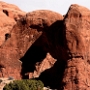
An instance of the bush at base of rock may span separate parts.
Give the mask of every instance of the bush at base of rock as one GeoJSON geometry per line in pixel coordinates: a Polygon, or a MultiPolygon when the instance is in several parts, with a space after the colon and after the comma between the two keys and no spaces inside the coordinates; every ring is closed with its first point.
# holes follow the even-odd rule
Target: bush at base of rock
{"type": "Polygon", "coordinates": [[[5,90],[43,90],[44,84],[39,80],[33,80],[26,79],[22,80],[17,80],[13,81],[13,83],[6,84],[4,88],[2,89],[5,90]]]}

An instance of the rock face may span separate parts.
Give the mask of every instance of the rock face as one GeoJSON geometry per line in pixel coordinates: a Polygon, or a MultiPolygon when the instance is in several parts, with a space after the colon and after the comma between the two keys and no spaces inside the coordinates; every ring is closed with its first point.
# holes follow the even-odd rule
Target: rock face
{"type": "MultiPolygon", "coordinates": [[[[0,11],[6,15],[7,16],[15,20],[16,21],[21,17],[26,14],[25,13],[25,12],[20,10],[17,6],[10,4],[8,4],[4,2],[0,1],[0,11]]],[[[9,21],[10,21],[10,20],[9,19],[9,21]]]]}
{"type": "Polygon", "coordinates": [[[67,47],[67,51],[69,58],[67,61],[67,65],[65,69],[64,76],[62,82],[63,80],[63,90],[90,90],[90,77],[89,79],[90,73],[90,69],[89,71],[90,67],[90,10],[87,9],[87,8],[74,4],[75,5],[71,5],[64,19],[65,30],[66,34],[67,47]]]}
{"type": "MultiPolygon", "coordinates": [[[[15,37],[17,41],[16,45],[17,43],[18,52],[20,56],[18,59],[20,59],[22,62],[22,70],[21,75],[22,73],[23,78],[27,78],[29,75],[29,78],[35,77],[39,76],[40,72],[42,72],[44,68],[50,68],[50,64],[48,67],[45,63],[45,65],[41,71],[39,72],[40,71],[34,71],[35,69],[35,64],[39,62],[39,63],[41,62],[40,66],[42,66],[45,61],[47,64],[48,62],[48,61],[44,59],[46,58],[50,56],[48,55],[47,57],[47,53],[48,53],[52,54],[49,52],[49,48],[51,47],[48,47],[49,42],[47,37],[47,33],[52,32],[47,28],[51,28],[49,27],[58,20],[62,20],[63,18],[63,16],[57,13],[51,11],[45,10],[37,10],[39,11],[35,11],[28,13],[22,18],[18,22],[15,26],[13,30],[12,31],[12,36],[16,36],[15,37]],[[34,73],[38,73],[37,75],[34,73]],[[44,62],[42,61],[44,60],[44,62]]],[[[51,59],[50,57],[51,61],[49,60],[50,62],[53,61],[52,65],[56,60],[52,60],[54,59],[51,55],[52,58],[51,59]]]]}
{"type": "Polygon", "coordinates": [[[15,6],[0,2],[0,15],[2,23],[0,23],[0,29],[1,27],[0,34],[0,77],[7,77],[11,76],[16,79],[28,78],[32,78],[39,77],[38,79],[42,80],[44,82],[45,86],[49,86],[54,89],[63,90],[90,90],[90,79],[89,77],[90,73],[89,68],[90,70],[90,56],[89,52],[90,48],[89,44],[90,42],[90,10],[84,7],[75,4],[71,5],[67,13],[64,17],[58,13],[47,10],[39,10],[31,12],[26,14],[20,10],[15,6]]]}
{"type": "MultiPolygon", "coordinates": [[[[50,67],[54,67],[53,66],[57,60],[54,59],[50,54],[51,53],[47,53],[46,57],[45,58],[42,62],[37,62],[35,66],[36,70],[34,71],[33,76],[34,78],[39,77],[40,74],[47,69],[52,68],[50,67]]],[[[31,78],[33,77],[28,77],[31,78]]]]}
{"type": "MultiPolygon", "coordinates": [[[[62,20],[63,18],[63,16],[57,13],[51,11],[45,10],[40,10],[38,11],[34,11],[30,13],[28,13],[19,20],[18,20],[16,24],[13,28],[10,33],[6,33],[6,40],[4,44],[4,45],[1,46],[0,51],[0,70],[1,68],[0,76],[3,77],[7,77],[11,76],[15,78],[16,79],[27,78],[27,72],[28,74],[32,73],[34,77],[40,74],[45,68],[50,68],[50,65],[47,67],[46,63],[42,70],[38,69],[41,71],[36,75],[34,72],[35,68],[35,64],[42,61],[42,65],[43,63],[43,59],[45,63],[45,57],[47,59],[51,56],[47,56],[46,55],[48,52],[44,45],[48,43],[46,42],[50,43],[47,40],[46,33],[49,27],[50,26],[55,22],[58,20],[62,20]]],[[[52,56],[49,61],[50,61],[53,65],[55,61],[56,61],[52,56]]],[[[48,61],[46,59],[46,61],[47,63],[48,61]]]]}
{"type": "MultiPolygon", "coordinates": [[[[66,49],[64,47],[64,42],[67,42],[63,39],[65,39],[65,32],[63,30],[63,16],[54,12],[49,11],[45,10],[41,10],[37,11],[31,12],[27,14],[22,18],[20,20],[17,24],[12,31],[11,36],[15,36],[16,40],[17,40],[17,44],[18,52],[20,56],[20,58],[19,58],[22,62],[22,70],[21,74],[23,77],[21,78],[28,78],[37,77],[39,75],[40,75],[39,80],[40,79],[44,82],[46,86],[48,85],[52,87],[53,88],[60,87],[61,80],[63,76],[63,72],[65,68],[67,57],[66,49]],[[51,67],[50,65],[46,65],[46,63],[48,64],[52,63],[51,67]],[[40,73],[44,70],[46,71],[41,74],[41,76],[40,73]],[[37,64],[40,64],[36,66],[36,68],[35,69],[35,64],[39,63],[37,64]],[[55,62],[55,65],[52,65],[54,64],[55,62]],[[51,69],[49,68],[52,67],[51,69]],[[47,76],[47,80],[46,78],[47,76]],[[48,62],[49,61],[51,62],[48,62]],[[48,70],[45,70],[46,69],[48,70]]],[[[13,41],[12,39],[11,41],[13,41]]]]}
{"type": "MultiPolygon", "coordinates": [[[[19,18],[24,15],[25,15],[25,12],[21,11],[17,6],[5,3],[6,2],[1,2],[0,0],[0,77],[7,77],[15,75],[15,73],[20,72],[20,71],[21,70],[17,69],[21,67],[21,63],[19,61],[18,63],[16,57],[18,56],[17,53],[16,49],[15,51],[13,46],[14,45],[10,44],[12,42],[12,43],[16,41],[14,41],[8,41],[8,39],[9,38],[11,38],[11,34],[10,34],[13,27],[16,23],[19,18]],[[7,41],[10,43],[8,44],[6,44],[7,41]],[[14,75],[13,73],[14,71],[14,75]]],[[[17,73],[16,77],[19,78],[20,78],[20,74],[18,75],[17,73]]]]}
{"type": "MultiPolygon", "coordinates": [[[[37,10],[39,11],[35,11],[28,13],[18,21],[14,28],[14,30],[12,30],[13,35],[15,32],[16,37],[18,40],[18,45],[21,56],[22,57],[25,53],[27,49],[29,49],[30,46],[41,36],[43,38],[45,38],[45,35],[42,35],[42,33],[47,32],[49,26],[50,26],[55,22],[58,20],[62,20],[63,18],[63,16],[57,13],[51,11],[45,10],[37,10]]],[[[44,40],[41,41],[44,43],[44,40]]]]}
{"type": "Polygon", "coordinates": [[[1,47],[4,43],[5,39],[5,34],[8,34],[11,30],[13,26],[14,26],[16,22],[21,16],[25,15],[25,12],[21,11],[17,6],[10,4],[8,4],[4,2],[0,1],[0,45],[1,47]]]}

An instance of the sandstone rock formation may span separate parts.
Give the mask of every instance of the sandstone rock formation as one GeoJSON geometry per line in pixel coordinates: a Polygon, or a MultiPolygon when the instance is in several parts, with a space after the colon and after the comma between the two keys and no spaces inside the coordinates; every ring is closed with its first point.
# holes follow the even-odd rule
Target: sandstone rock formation
{"type": "MultiPolygon", "coordinates": [[[[37,62],[41,62],[44,58],[44,64],[45,62],[45,56],[47,59],[46,55],[48,52],[43,49],[46,47],[42,47],[48,42],[49,43],[45,34],[44,33],[50,25],[58,20],[62,20],[63,18],[63,16],[57,13],[51,11],[45,10],[37,10],[39,11],[34,11],[26,14],[25,16],[21,17],[21,19],[17,21],[16,25],[14,26],[10,33],[6,33],[4,38],[7,38],[4,40],[6,40],[4,44],[1,46],[0,51],[0,67],[1,71],[0,76],[3,77],[7,77],[11,76],[15,78],[15,79],[19,79],[24,78],[26,77],[27,73],[31,73],[35,76],[33,73],[35,69],[35,65],[37,62]]],[[[44,68],[49,68],[51,67],[44,66],[44,68]]],[[[38,76],[40,74],[39,72],[38,76]]],[[[44,70],[40,71],[41,72],[44,70]]]]}
{"type": "Polygon", "coordinates": [[[67,63],[64,74],[63,79],[63,90],[90,90],[90,77],[89,79],[90,73],[90,69],[89,71],[90,67],[90,10],[87,9],[87,8],[74,4],[72,5],[71,5],[64,19],[64,23],[66,35],[67,47],[67,51],[69,58],[67,61],[67,63]]]}
{"type": "MultiPolygon", "coordinates": [[[[47,35],[46,35],[49,30],[48,31],[49,26],[53,25],[52,24],[58,20],[62,20],[63,18],[63,16],[57,13],[51,11],[45,10],[37,10],[39,11],[34,11],[26,14],[24,17],[19,20],[12,31],[12,36],[16,36],[15,37],[17,41],[16,45],[17,43],[18,52],[20,56],[18,59],[19,59],[23,62],[22,65],[22,70],[21,75],[22,73],[23,78],[27,78],[28,73],[31,79],[31,76],[34,77],[39,75],[43,70],[41,71],[40,72],[38,71],[36,72],[39,72],[36,76],[34,72],[35,68],[35,64],[38,62],[40,62],[44,60],[45,63],[45,58],[47,53],[50,53],[47,48],[48,44],[49,43],[47,39],[47,35]]],[[[50,66],[48,67],[47,65],[42,68],[50,68],[50,66]]],[[[55,59],[54,63],[56,61],[55,59]]],[[[52,60],[53,62],[53,59],[52,60]]],[[[47,60],[46,61],[47,63],[47,60]]],[[[43,65],[43,62],[42,63],[43,65]]]]}
{"type": "MultiPolygon", "coordinates": [[[[50,67],[54,67],[53,66],[57,60],[54,59],[50,54],[51,53],[47,53],[46,57],[45,58],[42,62],[37,62],[35,66],[35,70],[33,74],[33,76],[34,78],[39,77],[40,74],[47,69],[52,68],[50,67]]],[[[31,78],[30,76],[29,78],[31,78]]]]}
{"type": "MultiPolygon", "coordinates": [[[[64,71],[64,68],[65,68],[65,62],[67,60],[67,54],[65,48],[64,48],[64,42],[66,41],[64,39],[65,38],[65,32],[63,31],[63,24],[62,20],[63,20],[63,16],[54,12],[56,12],[46,11],[46,10],[39,10],[39,11],[34,11],[34,12],[31,12],[25,15],[27,15],[20,19],[20,21],[17,23],[17,25],[15,25],[14,30],[13,29],[11,35],[16,37],[16,40],[19,40],[17,41],[17,46],[19,49],[18,49],[19,54],[18,55],[20,55],[20,58],[22,58],[20,59],[22,61],[22,71],[21,74],[23,77],[22,78],[37,77],[38,75],[40,75],[40,78],[39,79],[41,79],[45,83],[46,86],[49,85],[52,86],[52,88],[55,88],[59,86],[60,87],[59,83],[60,85],[61,79],[62,79],[63,73],[62,73],[64,71]],[[47,62],[48,60],[47,60],[47,53],[49,53],[48,57],[51,57],[50,60],[49,59],[50,63],[52,63],[53,64],[52,61],[54,61],[55,62],[57,60],[57,62],[55,63],[54,67],[52,66],[52,68],[51,69],[49,69],[50,68],[50,66],[49,67],[47,67],[48,65],[42,67],[43,64],[45,63],[49,63],[47,62]],[[35,64],[38,62],[39,62],[41,67],[39,67],[39,70],[37,71],[38,74],[36,76],[35,73],[36,71],[34,71],[35,70],[35,64]],[[40,75],[40,72],[42,72],[43,70],[44,69],[46,71],[45,74],[42,75],[40,75]],[[47,72],[44,68],[48,68],[47,72]],[[39,70],[42,70],[42,71],[39,72],[39,70]],[[42,61],[42,60],[46,60],[46,61],[42,61]],[[49,15],[48,13],[50,13],[49,15]],[[47,76],[47,79],[46,79],[47,76]]],[[[37,68],[36,69],[37,70],[37,68]]]]}
{"type": "Polygon", "coordinates": [[[18,7],[1,2],[0,3],[0,14],[2,18],[0,18],[2,22],[0,25],[1,30],[0,31],[0,77],[7,77],[11,76],[17,79],[38,77],[44,82],[45,86],[49,86],[54,89],[63,90],[90,90],[90,82],[89,77],[90,73],[89,68],[90,70],[90,56],[89,52],[90,48],[89,44],[90,34],[89,28],[90,26],[90,10],[84,7],[80,6],[76,4],[71,5],[67,13],[64,17],[58,13],[47,10],[39,10],[27,13],[27,14],[18,9],[18,7]]]}
{"type": "MultiPolygon", "coordinates": [[[[16,21],[17,20],[24,15],[25,15],[25,12],[20,10],[17,6],[10,4],[8,4],[4,2],[0,1],[0,11],[6,15],[7,16],[15,20],[16,21]]],[[[9,19],[9,21],[10,21],[10,20],[9,19]]]]}
{"type": "MultiPolygon", "coordinates": [[[[11,34],[10,33],[13,27],[16,23],[19,18],[24,15],[25,15],[25,12],[21,11],[17,6],[10,4],[8,4],[4,2],[0,1],[0,77],[9,77],[10,75],[13,76],[12,74],[14,73],[12,72],[17,73],[18,70],[18,72],[21,71],[16,68],[20,67],[19,68],[21,67],[21,63],[20,65],[19,62],[17,63],[16,59],[15,62],[11,60],[15,60],[14,59],[12,59],[17,57],[16,52],[17,51],[13,50],[13,48],[11,44],[10,45],[6,45],[5,47],[5,43],[6,43],[8,38],[11,38],[11,34]],[[13,67],[17,69],[15,69],[11,68],[13,67]],[[14,52],[15,52],[15,53],[11,53],[14,52]],[[15,54],[15,57],[14,56],[15,54]]],[[[20,77],[20,73],[19,76],[17,75],[18,77],[16,78],[20,77]]],[[[14,41],[10,41],[10,43],[12,42],[14,41]]]]}
{"type": "Polygon", "coordinates": [[[11,30],[13,26],[14,26],[16,22],[21,16],[25,15],[25,12],[21,11],[17,6],[10,4],[8,4],[4,2],[0,1],[0,45],[1,47],[3,43],[4,45],[5,37],[6,32],[8,34],[11,30]]]}

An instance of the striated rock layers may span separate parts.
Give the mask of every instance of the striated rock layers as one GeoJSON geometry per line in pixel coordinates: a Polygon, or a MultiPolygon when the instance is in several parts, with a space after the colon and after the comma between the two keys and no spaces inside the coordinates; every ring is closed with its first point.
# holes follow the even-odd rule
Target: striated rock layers
{"type": "Polygon", "coordinates": [[[37,77],[44,82],[45,86],[49,86],[54,89],[63,90],[90,90],[90,82],[89,78],[90,74],[90,56],[89,52],[90,48],[89,44],[90,38],[90,10],[84,7],[80,6],[76,4],[71,5],[67,13],[64,17],[58,13],[47,10],[39,10],[28,13],[23,12],[20,10],[15,6],[0,2],[0,15],[1,15],[0,19],[2,22],[0,25],[0,73],[0,77],[7,77],[11,76],[15,78],[15,79],[30,78],[35,78],[37,77]],[[3,19],[6,18],[5,20],[3,19]]]}

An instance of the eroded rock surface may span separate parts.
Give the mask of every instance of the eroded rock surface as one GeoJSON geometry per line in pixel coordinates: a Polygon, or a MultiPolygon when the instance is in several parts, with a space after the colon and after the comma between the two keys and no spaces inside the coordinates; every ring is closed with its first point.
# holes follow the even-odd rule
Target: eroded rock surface
{"type": "MultiPolygon", "coordinates": [[[[34,79],[35,78],[38,78],[41,73],[47,69],[50,69],[52,66],[53,68],[53,66],[57,60],[54,59],[50,54],[51,53],[47,53],[46,57],[45,58],[42,62],[37,62],[35,66],[35,70],[33,74],[34,79]]],[[[31,74],[30,72],[29,75],[31,74]]],[[[31,78],[33,77],[28,77],[31,78]]]]}
{"type": "Polygon", "coordinates": [[[74,4],[70,6],[69,10],[66,15],[64,19],[64,23],[66,32],[67,50],[67,51],[69,58],[67,61],[67,65],[65,69],[63,80],[63,90],[90,90],[90,77],[89,79],[90,73],[90,62],[89,64],[90,58],[90,10],[87,9],[87,8],[80,6],[76,4],[74,4]]]}
{"type": "MultiPolygon", "coordinates": [[[[47,53],[51,53],[50,50],[50,46],[52,50],[53,47],[48,45],[50,44],[49,43],[47,33],[49,34],[50,31],[50,35],[51,33],[51,29],[49,30],[50,26],[60,20],[60,22],[63,18],[63,16],[57,13],[51,11],[45,10],[37,10],[39,11],[35,11],[25,14],[27,15],[20,19],[20,20],[14,28],[13,32],[12,30],[12,35],[16,37],[17,41],[17,47],[19,48],[18,52],[19,52],[20,57],[19,59],[23,62],[22,65],[22,70],[21,75],[22,73],[23,78],[27,78],[27,75],[34,77],[37,76],[35,77],[39,76],[40,72],[44,71],[43,70],[39,72],[40,71],[37,71],[38,73],[36,76],[34,72],[35,68],[35,65],[38,61],[40,64],[40,62],[44,63],[42,61],[44,60],[45,63],[45,60],[44,59],[46,58],[47,53]],[[13,35],[14,34],[16,35],[13,35]],[[33,74],[30,74],[31,73],[33,74]]],[[[51,67],[45,64],[44,67],[45,68],[49,68],[51,67]]],[[[55,62],[57,60],[53,61],[53,55],[52,57],[51,55],[52,59],[51,61],[55,62]]],[[[47,60],[46,61],[46,63],[48,63],[47,60]]],[[[56,24],[59,25],[59,24],[60,23],[56,24]]],[[[52,42],[51,43],[52,45],[52,42]]]]}
{"type": "Polygon", "coordinates": [[[25,12],[21,11],[17,6],[10,4],[8,4],[4,2],[0,1],[0,77],[4,77],[15,76],[15,72],[16,74],[17,72],[16,78],[20,79],[19,78],[21,77],[20,74],[17,73],[18,72],[20,73],[21,71],[20,72],[21,64],[19,60],[17,63],[17,52],[14,48],[15,44],[14,45],[15,41],[13,38],[13,41],[10,41],[7,39],[11,38],[11,34],[10,34],[13,27],[20,18],[20,17],[25,15],[25,12]]]}
{"type": "MultiPolygon", "coordinates": [[[[45,60],[46,54],[50,51],[46,51],[49,49],[44,47],[47,47],[43,45],[47,44],[47,42],[49,43],[47,39],[46,32],[47,32],[49,27],[58,20],[62,20],[63,18],[63,16],[57,13],[51,11],[45,10],[40,10],[36,11],[28,13],[19,20],[18,20],[16,24],[11,31],[10,36],[9,35],[5,35],[10,37],[5,39],[7,39],[5,43],[0,49],[1,53],[0,54],[1,70],[0,76],[2,77],[6,77],[11,76],[15,78],[15,79],[26,78],[27,78],[27,73],[34,73],[35,68],[35,64],[44,60],[45,60]]],[[[46,64],[45,64],[44,68],[48,68],[46,64]]],[[[44,70],[40,71],[38,75],[43,71],[44,70]]],[[[49,67],[50,69],[50,66],[49,67]]]]}
{"type": "Polygon", "coordinates": [[[2,23],[0,23],[0,29],[1,27],[0,34],[0,77],[7,77],[11,76],[16,79],[29,78],[37,77],[44,82],[45,86],[49,86],[54,89],[63,90],[90,90],[90,79],[89,77],[90,73],[89,68],[90,70],[90,45],[89,47],[90,39],[90,10],[84,7],[80,6],[76,4],[71,5],[67,13],[64,17],[58,13],[47,10],[39,10],[27,13],[23,12],[15,6],[11,5],[7,5],[6,3],[0,2],[0,15],[2,23]]]}
{"type": "Polygon", "coordinates": [[[10,33],[10,32],[12,28],[16,23],[17,20],[24,15],[25,15],[25,12],[21,11],[17,6],[10,4],[8,4],[4,2],[0,1],[0,46],[2,46],[3,45],[5,41],[5,37],[7,37],[5,35],[10,33]]]}

